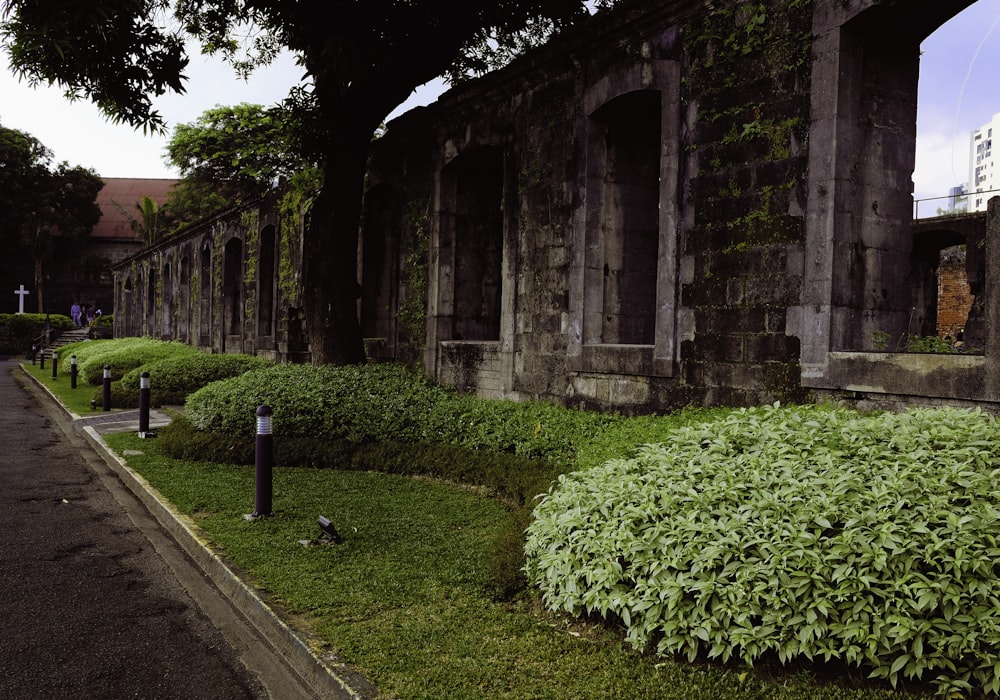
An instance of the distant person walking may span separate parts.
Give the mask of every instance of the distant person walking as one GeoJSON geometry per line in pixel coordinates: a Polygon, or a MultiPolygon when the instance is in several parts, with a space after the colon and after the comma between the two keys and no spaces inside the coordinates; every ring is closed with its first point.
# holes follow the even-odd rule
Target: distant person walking
{"type": "Polygon", "coordinates": [[[86,319],[88,326],[93,326],[96,316],[96,312],[94,306],[87,306],[86,319]]]}
{"type": "Polygon", "coordinates": [[[82,324],[81,318],[82,314],[82,310],[80,304],[77,302],[75,300],[71,307],[71,317],[76,327],[80,327],[82,324]]]}

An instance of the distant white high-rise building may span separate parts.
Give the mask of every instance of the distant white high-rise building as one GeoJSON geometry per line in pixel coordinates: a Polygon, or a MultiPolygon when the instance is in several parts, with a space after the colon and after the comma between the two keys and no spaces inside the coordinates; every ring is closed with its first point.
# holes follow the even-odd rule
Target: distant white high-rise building
{"type": "Polygon", "coordinates": [[[1000,195],[1000,171],[997,167],[997,161],[992,150],[992,142],[995,131],[1000,137],[1000,112],[993,116],[992,120],[970,134],[970,166],[968,187],[968,211],[986,211],[988,201],[991,197],[1000,195]]]}

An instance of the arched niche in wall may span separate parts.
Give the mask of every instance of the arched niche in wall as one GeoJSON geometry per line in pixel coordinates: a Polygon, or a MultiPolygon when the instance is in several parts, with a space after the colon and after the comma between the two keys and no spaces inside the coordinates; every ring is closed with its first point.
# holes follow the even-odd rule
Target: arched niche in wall
{"type": "Polygon", "coordinates": [[[504,168],[501,149],[491,146],[482,146],[464,151],[447,165],[441,173],[441,208],[439,212],[440,239],[439,252],[441,264],[451,268],[451,284],[442,286],[437,290],[445,308],[450,308],[448,327],[441,340],[497,341],[500,336],[502,284],[504,168]]]}
{"type": "Polygon", "coordinates": [[[201,248],[199,256],[199,344],[203,346],[211,346],[211,332],[213,317],[213,302],[214,296],[213,292],[212,251],[210,244],[206,242],[201,248]]]}
{"type": "Polygon", "coordinates": [[[950,18],[973,3],[969,0],[944,3],[933,0],[915,0],[904,4],[877,0],[855,3],[821,0],[814,11],[814,57],[812,75],[807,236],[800,329],[803,378],[823,376],[831,351],[870,351],[877,337],[906,335],[912,312],[911,267],[913,210],[912,177],[915,161],[917,94],[921,41],[950,18]]]}
{"type": "Polygon", "coordinates": [[[573,220],[573,257],[570,272],[568,353],[573,370],[607,373],[633,372],[672,377],[676,352],[677,241],[679,225],[678,182],[680,163],[680,69],[676,61],[656,60],[624,67],[604,77],[585,92],[582,111],[577,127],[583,165],[582,197],[573,220]]]}
{"type": "Polygon", "coordinates": [[[259,241],[258,274],[257,336],[274,336],[275,320],[276,254],[276,242],[275,229],[274,225],[268,225],[260,232],[259,241]]]}
{"type": "Polygon", "coordinates": [[[155,271],[151,268],[148,274],[148,279],[146,287],[145,333],[147,335],[153,337],[158,337],[156,310],[157,312],[157,277],[155,271]]]}
{"type": "Polygon", "coordinates": [[[133,284],[131,276],[126,277],[122,286],[121,309],[122,307],[121,320],[120,318],[122,332],[125,337],[131,337],[133,334],[133,319],[134,309],[133,284]]]}
{"type": "Polygon", "coordinates": [[[359,263],[362,293],[359,312],[362,333],[365,338],[380,338],[392,343],[394,339],[399,277],[398,255],[399,251],[399,209],[395,189],[388,185],[380,184],[372,187],[365,194],[362,233],[359,249],[361,258],[359,263]]]}
{"type": "Polygon", "coordinates": [[[243,286],[243,240],[233,237],[224,246],[223,257],[222,302],[224,343],[222,348],[226,351],[237,352],[242,351],[243,305],[244,301],[243,286]]]}
{"type": "Polygon", "coordinates": [[[178,295],[179,303],[177,312],[178,320],[177,337],[183,342],[190,342],[191,330],[191,292],[190,288],[191,278],[190,262],[186,247],[179,261],[178,295]]]}
{"type": "Polygon", "coordinates": [[[162,293],[161,310],[162,314],[160,326],[160,337],[167,340],[173,340],[173,306],[174,296],[172,284],[173,283],[171,266],[170,262],[165,262],[163,266],[162,275],[162,293]]]}

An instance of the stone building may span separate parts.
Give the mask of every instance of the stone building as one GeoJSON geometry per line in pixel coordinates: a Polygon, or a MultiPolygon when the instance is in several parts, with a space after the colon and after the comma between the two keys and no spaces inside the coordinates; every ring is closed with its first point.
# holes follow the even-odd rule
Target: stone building
{"type": "MultiPolygon", "coordinates": [[[[104,185],[97,195],[96,202],[101,211],[101,218],[84,242],[67,247],[56,232],[53,253],[44,263],[44,308],[38,309],[39,295],[33,280],[34,252],[27,246],[7,252],[0,259],[0,286],[12,289],[22,284],[30,291],[25,300],[25,310],[30,313],[45,312],[68,315],[73,301],[89,303],[110,313],[113,306],[112,266],[142,250],[144,246],[141,233],[133,229],[131,221],[139,216],[136,206],[144,196],[161,205],[165,204],[169,191],[178,180],[141,178],[103,178],[104,185]]],[[[16,297],[5,292],[5,302],[0,305],[0,312],[14,313],[17,309],[16,297]]]]}
{"type": "MultiPolygon", "coordinates": [[[[431,376],[484,396],[548,400],[581,407],[628,412],[658,411],[690,404],[735,405],[834,398],[869,406],[945,402],[992,407],[1000,399],[997,277],[1000,198],[984,214],[913,221],[913,168],[920,41],[973,1],[901,0],[671,0],[627,3],[493,73],[389,123],[372,156],[358,265],[361,320],[372,358],[419,362],[431,376]],[[942,251],[965,245],[965,280],[972,300],[964,324],[969,354],[897,353],[906,338],[937,334],[939,300],[942,251]]],[[[289,362],[308,359],[297,323],[301,209],[284,218],[266,201],[257,211],[227,212],[116,267],[117,333],[179,338],[213,351],[253,352],[289,362]]]]}

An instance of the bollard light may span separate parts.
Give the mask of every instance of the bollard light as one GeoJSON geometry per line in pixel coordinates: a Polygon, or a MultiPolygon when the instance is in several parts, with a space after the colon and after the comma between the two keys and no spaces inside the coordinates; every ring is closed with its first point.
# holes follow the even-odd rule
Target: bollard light
{"type": "Polygon", "coordinates": [[[52,379],[57,379],[58,376],[57,372],[58,358],[58,353],[53,350],[52,357],[52,379]]]}
{"type": "Polygon", "coordinates": [[[71,356],[70,360],[71,366],[70,373],[71,385],[71,389],[77,389],[77,380],[78,374],[77,359],[75,354],[71,356]]]}
{"type": "Polygon", "coordinates": [[[273,437],[272,432],[272,409],[266,405],[261,405],[256,411],[257,432],[256,439],[255,472],[255,511],[251,514],[243,516],[249,520],[273,515],[272,510],[273,437]]]}
{"type": "Polygon", "coordinates": [[[141,438],[155,437],[155,433],[150,432],[149,427],[150,399],[150,375],[148,371],[143,371],[140,376],[139,407],[139,427],[138,436],[141,438]]]}
{"type": "Polygon", "coordinates": [[[103,369],[103,380],[102,403],[102,407],[103,411],[110,411],[111,407],[111,370],[110,365],[106,364],[103,369]]]}

